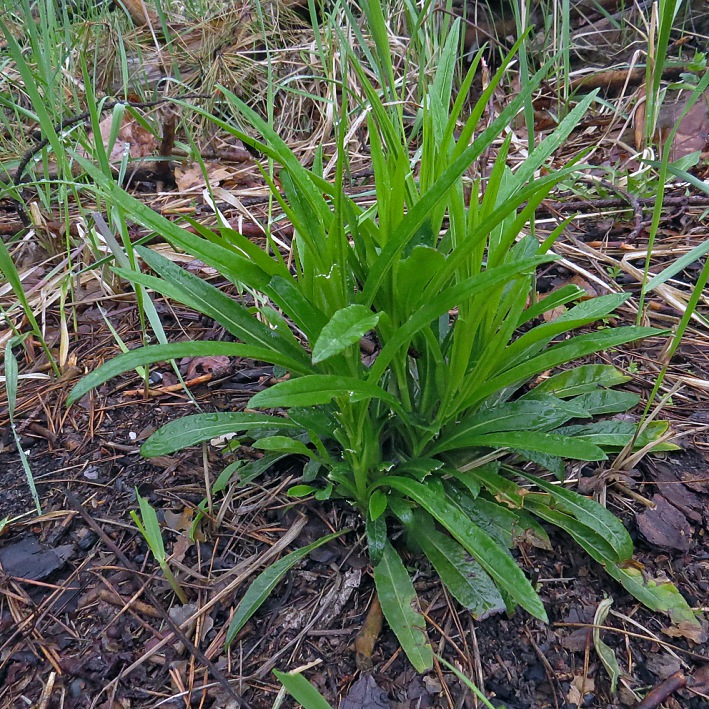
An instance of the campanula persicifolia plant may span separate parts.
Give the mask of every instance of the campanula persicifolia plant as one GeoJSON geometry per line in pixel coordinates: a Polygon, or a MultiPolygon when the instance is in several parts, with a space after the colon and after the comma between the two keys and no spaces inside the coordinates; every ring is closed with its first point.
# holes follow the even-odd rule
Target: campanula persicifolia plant
{"type": "MultiPolygon", "coordinates": [[[[303,481],[292,493],[348,500],[362,515],[382,610],[414,666],[422,672],[434,661],[408,572],[390,539],[393,532],[405,528],[410,542],[424,552],[454,597],[478,618],[519,605],[540,620],[548,617],[539,596],[509,551],[521,540],[547,548],[549,540],[537,518],[561,527],[642,601],[659,608],[662,603],[628,562],[634,549],[623,524],[603,506],[514,464],[527,460],[563,479],[565,460],[602,461],[638,435],[634,423],[594,417],[626,411],[638,402],[637,395],[613,389],[627,379],[611,365],[587,364],[553,374],[537,384],[539,375],[597,352],[658,333],[649,327],[587,327],[604,319],[628,298],[621,293],[580,301],[581,291],[571,284],[537,298],[535,276],[537,267],[555,260],[551,248],[563,225],[542,242],[527,229],[540,203],[557,184],[574,176],[575,165],[552,171],[547,162],[584,116],[594,96],[585,97],[513,172],[506,166],[510,139],[498,139],[544,77],[549,66],[542,67],[481,134],[476,133],[479,120],[508,63],[503,64],[465,122],[458,126],[475,69],[474,63],[453,101],[457,35],[453,32],[422,104],[416,135],[407,134],[401,103],[384,101],[353,58],[352,65],[366,93],[376,204],[365,209],[346,194],[344,128],[339,129],[337,171],[333,182],[304,167],[270,126],[225,88],[224,96],[262,136],[262,141],[215,118],[217,124],[280,165],[279,185],[263,173],[294,230],[290,261],[272,249],[262,249],[233,229],[213,230],[193,222],[194,234],[158,216],[94,170],[103,197],[180,249],[216,269],[235,286],[259,294],[252,309],[148,248],[136,249],[153,274],[117,268],[121,276],[194,308],[222,324],[236,342],[198,342],[151,346],[123,354],[85,378],[70,395],[72,402],[103,381],[139,365],[186,356],[227,354],[272,363],[283,375],[280,382],[252,397],[245,411],[193,415],[171,422],[153,434],[141,448],[144,456],[164,455],[223,434],[239,433],[270,456],[299,455],[305,463],[303,481]],[[468,180],[467,169],[495,142],[499,150],[486,180],[468,180]],[[362,337],[374,347],[374,356],[363,357],[362,337]],[[566,308],[547,323],[541,315],[566,308]]],[[[227,636],[231,641],[276,581],[304,552],[265,572],[244,598],[227,636]]],[[[666,423],[654,422],[637,437],[635,446],[644,446],[666,430],[666,423]]]]}

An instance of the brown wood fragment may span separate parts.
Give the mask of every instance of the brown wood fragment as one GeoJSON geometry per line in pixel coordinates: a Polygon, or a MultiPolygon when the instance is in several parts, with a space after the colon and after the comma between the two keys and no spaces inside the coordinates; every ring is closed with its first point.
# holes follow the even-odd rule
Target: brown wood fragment
{"type": "Polygon", "coordinates": [[[152,8],[148,8],[144,0],[120,0],[120,4],[124,7],[127,12],[136,26],[150,25],[159,27],[159,18],[156,12],[152,8]]]}
{"type": "MultiPolygon", "coordinates": [[[[633,87],[645,82],[646,68],[637,68],[630,70],[624,69],[603,71],[575,79],[570,82],[571,91],[581,89],[588,91],[598,88],[611,92],[621,91],[624,86],[633,87]]],[[[686,66],[669,66],[664,68],[663,79],[668,80],[677,80],[683,72],[688,71],[686,66]]]]}
{"type": "Polygon", "coordinates": [[[213,379],[213,374],[209,373],[189,380],[187,380],[183,383],[179,383],[163,387],[147,389],[143,388],[126,390],[124,393],[125,396],[144,396],[149,398],[153,398],[181,391],[185,386],[191,388],[208,382],[213,379]]]}
{"type": "Polygon", "coordinates": [[[381,632],[383,621],[383,616],[381,607],[377,596],[375,594],[361,630],[358,632],[354,642],[356,655],[356,661],[357,667],[361,670],[371,669],[372,665],[371,659],[374,647],[381,632]]]}
{"type": "Polygon", "coordinates": [[[655,494],[652,499],[655,508],[644,511],[636,517],[638,529],[649,543],[666,549],[676,549],[680,551],[688,551],[690,547],[691,535],[691,529],[686,517],[680,510],[670,504],[663,495],[655,494]]]}
{"type": "Polygon", "coordinates": [[[169,159],[172,155],[175,143],[175,136],[177,120],[177,115],[175,111],[168,108],[167,113],[163,121],[163,130],[161,142],[159,148],[159,156],[163,159],[155,161],[155,173],[157,178],[165,182],[169,182],[174,179],[171,164],[169,159]]]}
{"type": "Polygon", "coordinates": [[[637,706],[636,709],[656,709],[677,690],[686,686],[687,682],[687,677],[681,670],[671,675],[659,685],[652,689],[637,706]]]}
{"type": "Polygon", "coordinates": [[[161,614],[152,606],[139,600],[134,600],[126,599],[106,588],[98,589],[98,598],[112,605],[123,607],[129,606],[134,611],[142,615],[146,615],[153,618],[162,618],[161,614]]]}

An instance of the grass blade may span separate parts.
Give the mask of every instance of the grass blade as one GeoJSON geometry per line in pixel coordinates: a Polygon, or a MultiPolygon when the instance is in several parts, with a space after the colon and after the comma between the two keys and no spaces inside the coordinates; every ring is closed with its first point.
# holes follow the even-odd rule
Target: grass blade
{"type": "Polygon", "coordinates": [[[437,659],[457,676],[475,695],[487,709],[497,709],[485,696],[476,685],[454,666],[444,659],[443,657],[437,656],[437,659]]]}
{"type": "Polygon", "coordinates": [[[345,533],[344,530],[322,537],[311,544],[291,552],[267,568],[255,579],[246,592],[230,624],[226,634],[225,647],[229,647],[238,633],[263,603],[289,570],[314,550],[345,533]]]}
{"type": "Polygon", "coordinates": [[[42,509],[31,468],[16,428],[14,418],[18,379],[18,364],[12,349],[17,342],[17,338],[11,338],[6,346],[4,358],[5,372],[5,382],[8,405],[8,415],[10,426],[21,462],[38,515],[42,515],[42,509]]]}
{"type": "Polygon", "coordinates": [[[16,269],[15,265],[5,244],[0,238],[0,271],[5,277],[24,312],[27,319],[31,326],[33,334],[37,337],[53,370],[58,378],[61,374],[56,361],[52,355],[43,336],[42,330],[37,321],[31,306],[25,294],[22,282],[16,269]]]}
{"type": "Polygon", "coordinates": [[[312,684],[300,673],[285,673],[274,669],[273,673],[287,691],[296,701],[302,705],[303,709],[332,709],[331,705],[327,702],[312,684]]]}

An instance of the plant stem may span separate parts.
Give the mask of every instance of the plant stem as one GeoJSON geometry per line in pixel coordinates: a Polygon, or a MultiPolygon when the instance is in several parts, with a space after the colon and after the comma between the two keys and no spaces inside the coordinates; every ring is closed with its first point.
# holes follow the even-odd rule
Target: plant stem
{"type": "Polygon", "coordinates": [[[175,593],[183,605],[187,603],[187,598],[184,591],[173,574],[167,562],[164,561],[160,563],[161,569],[166,579],[175,593]]]}

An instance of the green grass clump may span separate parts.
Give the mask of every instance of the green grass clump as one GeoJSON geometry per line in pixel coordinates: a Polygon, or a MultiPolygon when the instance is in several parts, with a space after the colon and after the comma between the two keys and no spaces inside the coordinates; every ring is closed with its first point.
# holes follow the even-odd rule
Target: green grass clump
{"type": "MultiPolygon", "coordinates": [[[[238,342],[195,342],[150,346],[118,356],[76,385],[70,402],[119,373],[160,360],[220,353],[273,363],[283,381],[251,397],[247,411],[193,415],[171,422],[152,435],[141,448],[145,456],[159,456],[224,434],[238,433],[264,451],[266,461],[292,454],[306,460],[302,481],[290,494],[349,501],[362,515],[382,610],[415,668],[430,669],[434,659],[409,573],[390,539],[403,528],[411,544],[424,552],[454,597],[478,618],[520,606],[539,619],[548,618],[540,597],[508,551],[522,538],[549,548],[540,518],[565,530],[615,578],[646,604],[696,622],[683,599],[645,581],[626,566],[634,549],[622,522],[598,503],[512,466],[515,460],[530,461],[564,479],[564,460],[601,461],[626,446],[643,447],[664,433],[668,424],[652,421],[641,434],[631,422],[593,418],[625,411],[638,403],[638,396],[614,389],[626,378],[611,365],[586,365],[562,371],[533,386],[540,374],[600,351],[660,333],[651,327],[587,327],[602,321],[627,299],[620,293],[579,302],[580,290],[569,285],[537,300],[535,282],[536,267],[555,260],[551,248],[563,224],[542,243],[525,232],[540,202],[577,168],[539,171],[579,123],[594,96],[583,99],[513,172],[506,165],[509,140],[505,139],[485,183],[466,179],[467,168],[499,138],[542,81],[554,59],[541,68],[480,135],[477,123],[513,56],[507,58],[459,131],[462,110],[477,61],[453,101],[459,26],[454,25],[434,78],[425,91],[413,135],[407,132],[400,101],[384,100],[351,51],[342,46],[366,98],[376,203],[365,209],[348,196],[344,178],[346,160],[344,120],[338,129],[336,177],[332,183],[304,167],[274,129],[225,88],[226,100],[263,136],[259,141],[219,119],[213,121],[281,166],[278,185],[262,172],[295,231],[290,258],[261,249],[233,229],[214,231],[192,222],[196,235],[168,221],[124,193],[109,176],[84,161],[102,195],[115,208],[217,270],[235,286],[258,295],[252,310],[146,247],[135,250],[155,275],[128,268],[116,269],[122,277],[181,302],[219,321],[238,342]],[[362,337],[375,345],[376,357],[362,356],[362,337]],[[566,312],[546,323],[540,316],[563,305],[566,312]]],[[[281,577],[308,548],[292,552],[253,583],[228,632],[231,640],[281,577]]],[[[375,31],[385,98],[396,98],[389,62],[381,56],[385,33],[375,31]]],[[[382,30],[383,16],[375,8],[369,21],[382,30]]],[[[342,114],[347,115],[350,96],[344,81],[342,114]]]]}

